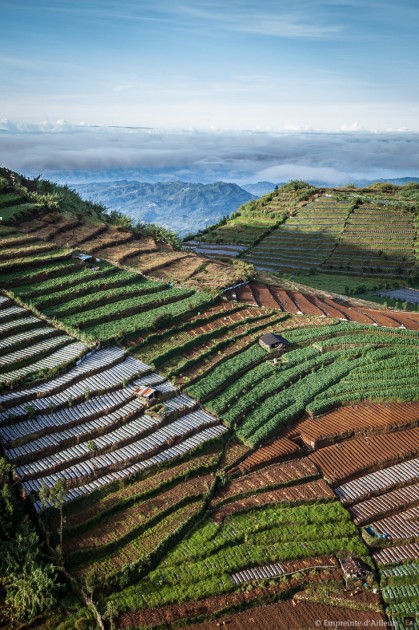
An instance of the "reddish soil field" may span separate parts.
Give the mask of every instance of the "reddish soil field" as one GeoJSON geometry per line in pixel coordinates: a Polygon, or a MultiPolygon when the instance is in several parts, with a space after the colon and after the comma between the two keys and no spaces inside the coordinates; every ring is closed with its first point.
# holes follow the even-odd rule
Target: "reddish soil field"
{"type": "Polygon", "coordinates": [[[332,484],[341,483],[362,474],[376,470],[382,466],[392,464],[414,456],[419,452],[419,427],[390,434],[358,438],[323,448],[308,456],[311,461],[319,467],[324,477],[332,484]]]}
{"type": "Polygon", "coordinates": [[[233,291],[228,293],[228,296],[231,297],[231,293],[235,293],[240,301],[256,305],[261,305],[256,302],[255,296],[253,292],[252,287],[249,283],[238,288],[233,291]]]}
{"type": "Polygon", "coordinates": [[[272,293],[281,306],[284,311],[289,312],[295,314],[299,314],[300,310],[295,302],[292,297],[293,293],[277,287],[271,286],[270,289],[272,293]]]}
{"type": "Polygon", "coordinates": [[[174,479],[186,474],[192,468],[206,467],[214,463],[218,454],[216,451],[213,453],[194,458],[193,462],[190,460],[159,473],[125,486],[118,490],[109,494],[100,500],[94,502],[90,501],[87,507],[77,509],[77,504],[69,504],[69,514],[66,513],[66,520],[65,527],[69,530],[93,518],[105,510],[109,510],[116,506],[120,501],[128,500],[138,495],[144,495],[160,487],[164,488],[165,484],[169,483],[174,479]]]}
{"type": "MultiPolygon", "coordinates": [[[[161,624],[164,628],[178,620],[183,619],[187,621],[195,618],[219,613],[234,606],[251,605],[264,597],[280,595],[284,597],[289,589],[296,586],[302,588],[305,582],[297,578],[291,578],[288,584],[282,582],[265,587],[254,587],[251,591],[235,592],[215,596],[200,600],[150,609],[139,610],[122,614],[118,619],[116,624],[116,628],[146,628],[161,624]]],[[[337,571],[323,572],[307,577],[305,581],[316,582],[337,581],[341,580],[341,573],[337,571]]],[[[215,629],[223,621],[212,621],[208,627],[215,629]]],[[[202,626],[203,624],[188,626],[191,630],[202,626]]],[[[247,630],[247,626],[240,626],[240,630],[247,630]]],[[[281,626],[281,630],[286,628],[281,626]]]]}
{"type": "Polygon", "coordinates": [[[228,503],[217,509],[211,515],[213,520],[221,523],[225,517],[231,514],[274,503],[309,501],[317,499],[334,499],[335,495],[328,485],[322,479],[310,482],[291,486],[266,492],[262,492],[243,499],[228,503]]]}
{"type": "Polygon", "coordinates": [[[378,627],[380,620],[384,626],[385,619],[384,614],[354,610],[347,608],[294,600],[290,602],[280,602],[255,608],[227,617],[221,621],[211,621],[189,626],[188,630],[214,630],[221,625],[225,625],[230,630],[243,630],[249,628],[254,628],[258,630],[311,630],[317,627],[324,627],[329,621],[330,625],[340,622],[347,624],[351,621],[359,621],[361,626],[366,622],[375,622],[378,627]]]}
{"type": "Polygon", "coordinates": [[[273,295],[268,286],[254,283],[251,288],[255,297],[256,304],[266,306],[264,307],[272,308],[276,309],[281,308],[280,305],[273,295]]]}
{"type": "Polygon", "coordinates": [[[413,426],[419,422],[419,402],[412,403],[364,404],[340,408],[319,418],[302,420],[285,433],[286,437],[293,437],[300,436],[307,445],[312,448],[318,448],[330,442],[335,438],[346,439],[364,433],[377,433],[390,431],[399,428],[413,426]]]}
{"type": "MultiPolygon", "coordinates": [[[[251,282],[235,290],[238,300],[252,304],[274,308],[278,308],[283,311],[298,314],[325,316],[340,319],[344,318],[355,322],[372,325],[376,322],[379,326],[396,327],[403,325],[408,329],[419,330],[419,313],[406,313],[398,311],[378,310],[355,306],[345,303],[338,303],[335,299],[287,290],[271,285],[251,282]]],[[[229,291],[226,295],[231,299],[233,291],[229,291]]]]}
{"type": "Polygon", "coordinates": [[[375,560],[379,564],[388,564],[401,562],[411,560],[417,561],[419,554],[419,543],[414,542],[406,545],[396,546],[385,548],[372,554],[375,560]]]}
{"type": "Polygon", "coordinates": [[[287,457],[298,454],[301,449],[294,443],[288,439],[284,438],[280,438],[266,446],[259,448],[237,466],[237,469],[231,471],[232,473],[237,472],[244,474],[259,466],[278,459],[287,457]]]}
{"type": "Polygon", "coordinates": [[[307,459],[301,459],[303,460],[293,461],[275,464],[259,471],[240,478],[231,480],[217,495],[213,502],[214,505],[225,499],[239,495],[254,492],[263,489],[289,483],[296,480],[302,480],[308,477],[317,477],[319,474],[315,466],[307,459]]]}
{"type": "Polygon", "coordinates": [[[84,533],[72,538],[67,538],[64,550],[66,554],[82,550],[96,549],[106,545],[126,535],[137,528],[145,524],[156,515],[189,498],[197,498],[208,491],[213,480],[211,475],[204,475],[187,481],[181,482],[169,490],[145,501],[140,502],[117,513],[111,515],[109,519],[84,533]]]}
{"type": "Polygon", "coordinates": [[[294,298],[300,311],[307,315],[322,316],[326,313],[321,309],[313,304],[310,300],[308,296],[298,292],[294,293],[294,298]]]}

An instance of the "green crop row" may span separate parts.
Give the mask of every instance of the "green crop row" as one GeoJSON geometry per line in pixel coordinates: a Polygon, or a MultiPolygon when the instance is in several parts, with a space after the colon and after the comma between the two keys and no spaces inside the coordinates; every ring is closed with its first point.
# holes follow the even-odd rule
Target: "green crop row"
{"type": "Polygon", "coordinates": [[[168,567],[186,563],[190,560],[202,558],[209,553],[211,549],[217,550],[232,545],[236,542],[242,543],[248,535],[259,532],[275,530],[279,527],[286,529],[296,527],[302,531],[305,527],[316,526],[320,527],[326,523],[344,523],[354,532],[354,527],[347,511],[336,501],[331,501],[285,507],[277,505],[273,506],[267,506],[245,513],[239,513],[227,516],[221,526],[208,519],[202,523],[160,563],[160,567],[168,567]]]}
{"type": "MultiPolygon", "coordinates": [[[[58,318],[68,318],[71,314],[90,313],[97,322],[97,312],[95,317],[95,313],[94,309],[100,310],[107,309],[111,303],[118,302],[122,312],[126,304],[130,309],[129,300],[142,296],[153,294],[150,296],[138,301],[138,306],[160,301],[160,296],[166,295],[185,295],[185,292],[179,293],[178,290],[170,289],[170,293],[163,290],[168,286],[161,283],[149,280],[144,280],[138,277],[129,281],[123,277],[116,280],[116,286],[112,286],[96,291],[94,285],[88,293],[67,301],[63,300],[61,303],[55,304],[44,309],[46,315],[58,318]],[[158,297],[155,293],[159,293],[158,297]]],[[[73,321],[74,326],[79,324],[73,321]]],[[[78,322],[81,318],[76,318],[78,322]]],[[[121,274],[114,274],[118,276],[121,274]]]]}
{"type": "Polygon", "coordinates": [[[248,307],[244,304],[239,304],[232,306],[229,310],[210,312],[200,314],[199,319],[195,317],[185,322],[170,326],[163,331],[149,334],[142,342],[132,347],[132,351],[144,351],[148,353],[153,357],[157,350],[171,347],[177,343],[177,335],[181,340],[187,332],[193,329],[198,325],[204,325],[225,316],[227,317],[232,314],[246,309],[248,307]]]}
{"type": "Polygon", "coordinates": [[[66,273],[70,274],[80,267],[74,259],[66,259],[48,263],[42,260],[40,265],[34,265],[34,269],[28,269],[12,272],[0,273],[0,282],[3,286],[16,288],[22,285],[34,284],[38,282],[41,282],[47,278],[52,279],[65,274],[66,273]]]}
{"type": "Polygon", "coordinates": [[[227,347],[232,345],[232,343],[236,343],[243,339],[247,341],[246,345],[253,342],[252,336],[253,336],[259,331],[266,329],[268,324],[267,321],[273,326],[277,324],[282,318],[272,321],[271,316],[266,320],[264,317],[261,324],[258,317],[255,325],[240,333],[233,335],[234,331],[225,338],[210,344],[209,348],[205,348],[202,352],[188,359],[186,359],[178,363],[176,367],[168,371],[168,375],[173,376],[181,374],[186,370],[212,357],[216,353],[227,347]]]}
{"type": "Polygon", "coordinates": [[[267,358],[266,351],[257,344],[253,344],[252,346],[230,359],[229,359],[209,372],[205,377],[185,390],[192,396],[199,399],[207,398],[213,392],[225,384],[229,379],[233,378],[238,374],[250,367],[255,363],[267,358]]]}
{"type": "Polygon", "coordinates": [[[300,380],[309,374],[320,369],[326,365],[341,357],[341,353],[335,352],[331,352],[326,355],[319,355],[318,350],[315,356],[301,364],[289,366],[287,364],[277,367],[270,377],[266,378],[255,387],[246,392],[243,392],[222,416],[223,420],[229,425],[235,424],[241,418],[249,415],[249,411],[257,405],[257,411],[262,414],[261,419],[269,419],[264,416],[265,408],[270,408],[271,406],[268,401],[264,405],[264,401],[277,393],[292,386],[296,379],[300,380]]]}
{"type": "MultiPolygon", "coordinates": [[[[141,295],[98,306],[94,308],[73,314],[67,315],[63,315],[62,318],[68,325],[86,328],[100,324],[116,317],[120,318],[126,314],[129,315],[144,310],[158,308],[161,303],[174,302],[191,296],[193,291],[183,289],[171,288],[159,292],[158,294],[151,294],[141,295]]],[[[85,299],[80,297],[80,303],[83,305],[85,299]]]]}
{"type": "Polygon", "coordinates": [[[218,328],[195,336],[190,336],[182,341],[178,338],[172,339],[167,349],[161,348],[159,353],[152,358],[153,363],[157,367],[163,364],[173,357],[180,357],[182,353],[229,333],[242,326],[249,326],[248,334],[252,332],[251,324],[270,317],[270,313],[263,313],[227,324],[222,325],[218,328]]]}
{"type": "Polygon", "coordinates": [[[203,309],[213,303],[214,298],[201,293],[196,293],[191,296],[163,306],[157,307],[135,315],[128,316],[92,326],[87,330],[87,334],[94,339],[101,339],[105,341],[120,339],[128,340],[152,330],[160,328],[159,318],[165,315],[165,322],[176,316],[180,318],[186,315],[192,315],[199,310],[203,309]]]}
{"type": "MultiPolygon", "coordinates": [[[[38,305],[47,305],[50,303],[59,302],[60,298],[75,297],[81,292],[90,286],[94,287],[103,284],[112,282],[117,275],[119,276],[118,270],[112,266],[105,263],[100,263],[100,268],[94,271],[87,266],[71,265],[62,268],[62,275],[52,277],[42,281],[34,281],[14,288],[14,292],[38,305]]],[[[126,272],[119,272],[123,274],[126,272]]]]}
{"type": "Polygon", "coordinates": [[[0,271],[2,272],[23,270],[28,267],[32,267],[38,263],[44,263],[51,261],[65,260],[70,256],[71,252],[70,250],[59,249],[46,251],[47,252],[25,257],[12,259],[5,261],[0,261],[0,271]]]}
{"type": "Polygon", "coordinates": [[[321,392],[328,391],[330,387],[337,383],[366,357],[353,358],[349,355],[341,361],[337,355],[336,360],[330,365],[326,365],[301,379],[283,391],[266,400],[247,416],[242,424],[237,428],[237,436],[246,443],[253,446],[268,438],[278,427],[287,423],[303,414],[308,404],[321,392]]]}
{"type": "Polygon", "coordinates": [[[179,543],[147,578],[110,598],[116,603],[120,612],[146,607],[156,607],[220,594],[236,588],[229,576],[234,571],[275,562],[336,553],[351,553],[359,557],[366,557],[366,549],[344,509],[336,502],[323,504],[306,505],[290,508],[272,507],[226,518],[222,526],[206,521],[196,527],[194,533],[179,543]],[[271,529],[264,530],[264,525],[272,525],[271,529]],[[293,529],[294,523],[300,524],[293,529]]]}

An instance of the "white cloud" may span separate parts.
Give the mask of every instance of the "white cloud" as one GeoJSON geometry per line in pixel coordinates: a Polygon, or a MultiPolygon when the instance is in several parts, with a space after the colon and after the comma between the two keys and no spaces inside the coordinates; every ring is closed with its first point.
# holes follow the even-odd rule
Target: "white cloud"
{"type": "Polygon", "coordinates": [[[419,133],[408,132],[374,133],[358,130],[358,125],[344,125],[344,131],[332,133],[309,131],[256,131],[240,132],[228,131],[170,130],[139,128],[97,127],[70,124],[63,120],[32,125],[24,125],[2,120],[0,126],[0,164],[22,172],[34,173],[67,172],[69,181],[83,173],[87,180],[93,181],[116,176],[109,173],[109,169],[119,169],[123,178],[150,181],[174,179],[208,182],[222,179],[241,183],[266,179],[277,182],[295,178],[342,183],[351,179],[388,177],[419,176],[419,133]]]}

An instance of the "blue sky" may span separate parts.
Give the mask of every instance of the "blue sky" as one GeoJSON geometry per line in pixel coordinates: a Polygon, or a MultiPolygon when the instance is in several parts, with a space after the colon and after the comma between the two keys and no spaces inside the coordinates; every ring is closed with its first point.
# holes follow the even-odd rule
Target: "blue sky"
{"type": "Polygon", "coordinates": [[[165,128],[232,129],[313,129],[329,131],[342,129],[399,130],[419,130],[419,39],[416,34],[419,23],[419,5],[416,1],[354,0],[263,0],[249,2],[245,0],[155,0],[151,1],[77,0],[0,0],[2,35],[0,42],[1,85],[0,118],[21,123],[66,120],[73,124],[137,126],[165,128]]]}

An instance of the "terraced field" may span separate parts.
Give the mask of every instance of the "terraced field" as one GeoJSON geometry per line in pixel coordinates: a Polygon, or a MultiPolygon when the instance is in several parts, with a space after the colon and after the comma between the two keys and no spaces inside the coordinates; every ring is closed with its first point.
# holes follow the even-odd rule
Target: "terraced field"
{"type": "Polygon", "coordinates": [[[327,260],[336,246],[343,232],[347,220],[353,206],[352,201],[339,201],[330,196],[324,195],[301,207],[279,227],[244,254],[242,258],[255,265],[258,269],[281,272],[297,270],[302,271],[317,268],[327,260]]]}
{"type": "Polygon", "coordinates": [[[281,288],[273,285],[267,285],[255,282],[248,282],[226,292],[226,296],[231,300],[282,311],[300,315],[328,317],[370,325],[388,327],[399,327],[414,330],[419,330],[419,314],[401,311],[379,310],[358,306],[353,306],[348,303],[338,299],[281,288]]]}
{"type": "Polygon", "coordinates": [[[241,440],[250,445],[259,444],[277,432],[281,428],[300,418],[304,413],[317,414],[337,406],[360,400],[416,400],[418,395],[418,340],[415,332],[394,330],[386,331],[363,325],[340,322],[329,325],[293,328],[291,319],[287,330],[281,330],[291,344],[277,362],[272,362],[264,350],[257,344],[251,345],[231,358],[223,361],[217,369],[211,369],[198,376],[186,389],[189,394],[205,402],[206,408],[215,413],[229,426],[233,427],[241,440]]]}
{"type": "Polygon", "coordinates": [[[167,281],[175,280],[196,288],[215,288],[228,285],[231,281],[239,281],[241,275],[231,266],[218,261],[211,262],[207,259],[185,251],[177,251],[167,244],[157,242],[153,239],[117,226],[101,223],[89,223],[71,215],[66,216],[59,212],[42,213],[38,219],[32,219],[19,224],[19,230],[27,234],[35,234],[38,238],[61,247],[81,249],[86,253],[107,260],[116,265],[123,266],[129,270],[146,274],[149,276],[167,281]]]}
{"type": "Polygon", "coordinates": [[[257,243],[284,221],[287,216],[304,203],[303,199],[308,198],[314,191],[307,185],[300,188],[289,185],[280,188],[258,199],[247,203],[240,207],[237,212],[227,219],[221,222],[218,226],[212,227],[199,234],[195,238],[184,243],[186,248],[209,257],[236,257],[242,254],[248,248],[257,243]]]}
{"type": "Polygon", "coordinates": [[[255,265],[257,269],[275,272],[303,272],[317,269],[329,272],[382,277],[408,277],[417,271],[415,248],[417,236],[413,213],[405,209],[403,205],[389,204],[386,200],[368,201],[361,202],[354,196],[347,195],[345,200],[326,192],[297,210],[279,227],[242,254],[242,258],[255,265]]]}
{"type": "Polygon", "coordinates": [[[414,242],[416,238],[416,231],[411,212],[383,203],[364,203],[354,209],[347,221],[344,232],[336,248],[323,266],[327,270],[351,272],[382,276],[407,276],[415,269],[415,255],[414,242]]]}
{"type": "Polygon", "coordinates": [[[0,436],[6,456],[15,466],[14,475],[22,496],[30,498],[38,514],[53,504],[42,498],[43,488],[52,489],[59,480],[64,480],[65,492],[63,499],[67,521],[64,533],[64,551],[67,564],[80,579],[93,567],[100,576],[103,584],[117,581],[124,571],[133,572],[133,564],[140,566],[145,556],[154,553],[202,510],[213,481],[208,473],[216,464],[219,457],[219,446],[209,448],[208,444],[218,444],[226,431],[217,418],[200,409],[194,400],[178,391],[175,387],[145,364],[115,347],[94,352],[62,375],[39,384],[0,395],[0,436]],[[137,387],[153,386],[163,404],[147,409],[143,400],[136,396],[137,387]],[[145,502],[145,497],[161,492],[161,497],[145,502]],[[206,449],[206,455],[193,456],[200,449],[206,449]],[[162,500],[170,507],[162,511],[162,500]],[[190,479],[199,472],[200,476],[195,480],[190,479]],[[122,524],[115,529],[117,520],[122,524]],[[163,468],[168,470],[156,475],[163,468]]]}
{"type": "MultiPolygon", "coordinates": [[[[32,521],[47,533],[45,552],[75,580],[82,607],[60,595],[58,616],[39,620],[40,629],[94,626],[94,614],[102,617],[106,628],[206,627],[225,623],[239,627],[286,619],[289,628],[305,628],[317,619],[384,624],[384,612],[402,628],[404,615],[413,615],[418,599],[419,346],[417,317],[414,313],[360,308],[334,299],[253,282],[236,286],[223,295],[193,289],[208,274],[220,281],[227,267],[102,221],[87,223],[74,214],[42,209],[36,218],[26,215],[13,226],[0,227],[0,438],[2,453],[13,466],[13,482],[32,521]],[[267,332],[282,334],[290,344],[269,354],[257,342],[267,332]],[[346,556],[364,562],[365,573],[352,579],[343,571],[346,556]],[[94,254],[86,263],[72,256],[73,248],[94,254]],[[167,280],[175,269],[188,281],[179,286],[167,280]]],[[[252,232],[252,208],[235,218],[244,225],[242,239],[257,248],[276,234],[299,240],[301,233],[322,233],[323,246],[314,237],[303,264],[337,254],[347,228],[365,206],[295,188],[276,192],[256,208],[271,231],[265,239],[252,232]]],[[[216,241],[234,228],[233,220],[207,233],[207,249],[221,247],[242,257],[244,244],[216,241]]],[[[297,265],[300,259],[291,245],[287,261],[297,265]]]]}
{"type": "Polygon", "coordinates": [[[0,387],[3,391],[17,386],[23,383],[44,378],[61,370],[80,359],[89,349],[87,345],[57,329],[49,325],[43,320],[35,316],[28,310],[19,306],[12,300],[0,294],[0,387]]]}

